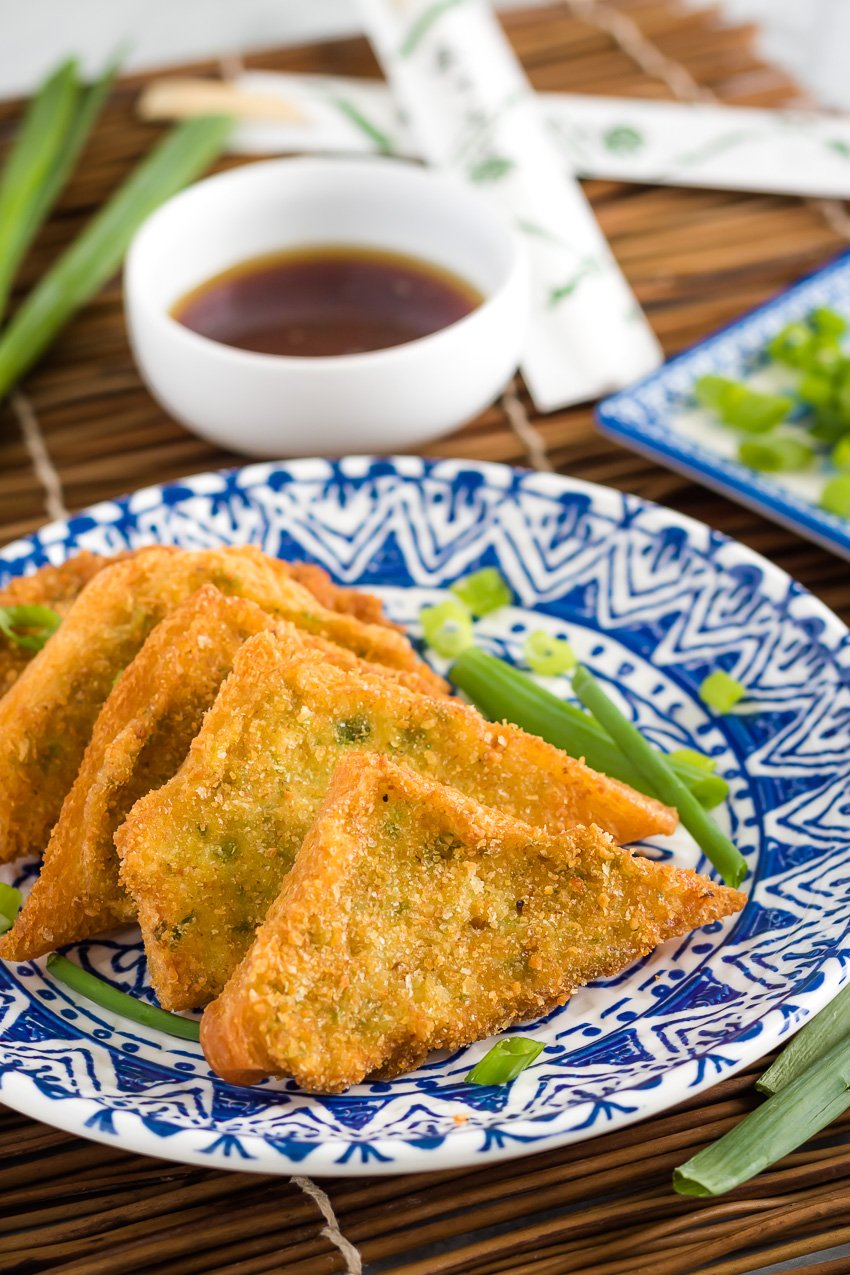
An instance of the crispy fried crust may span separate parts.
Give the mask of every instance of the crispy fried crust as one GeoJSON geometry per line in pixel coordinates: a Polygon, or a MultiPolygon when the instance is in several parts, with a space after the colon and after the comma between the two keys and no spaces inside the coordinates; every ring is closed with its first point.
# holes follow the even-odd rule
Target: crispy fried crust
{"type": "Polygon", "coordinates": [[[123,882],[136,901],[153,983],[164,1007],[177,1009],[201,1006],[220,993],[277,894],[325,794],[336,762],[354,747],[406,759],[412,767],[512,815],[554,831],[579,823],[600,822],[625,840],[672,828],[676,814],[513,726],[489,724],[473,709],[453,699],[424,696],[376,677],[338,670],[263,633],[245,643],[181,770],[166,786],[142,799],[116,834],[123,882]]]}
{"type": "Polygon", "coordinates": [[[340,761],[321,809],[248,954],[202,1019],[201,1040],[208,1063],[228,1082],[249,1085],[268,1075],[293,1076],[303,1088],[337,1093],[375,1073],[386,1079],[418,1066],[433,1048],[453,1050],[562,1005],[574,989],[596,978],[612,976],[665,940],[742,909],[746,896],[693,873],[632,856],[595,827],[579,827],[553,836],[487,808],[386,758],[353,754],[340,761]]]}
{"type": "MultiPolygon", "coordinates": [[[[83,551],[58,566],[45,565],[32,574],[13,579],[0,593],[0,607],[20,605],[41,605],[48,606],[64,617],[83,588],[100,570],[125,556],[99,557],[87,551],[83,551]]],[[[17,646],[0,637],[0,697],[7,692],[33,657],[35,652],[17,646]]]]}
{"type": "Polygon", "coordinates": [[[135,918],[135,908],[119,883],[114,834],[137,800],[172,777],[182,762],[243,641],[260,632],[272,632],[292,646],[315,651],[337,667],[367,672],[419,690],[420,675],[361,661],[348,650],[275,619],[249,599],[223,596],[213,585],[206,585],[158,624],[116,684],[100,712],[78,774],[52,831],[40,875],[12,930],[0,939],[0,958],[31,960],[56,948],[104,932],[135,918]]]}
{"type": "Polygon", "coordinates": [[[139,550],[133,557],[100,571],[85,587],[70,610],[65,621],[0,702],[0,862],[42,849],[75,777],[98,714],[119,672],[131,662],[152,629],[161,619],[205,583],[212,583],[226,594],[247,597],[278,617],[290,619],[302,629],[340,643],[365,658],[417,674],[440,693],[446,685],[421,662],[403,634],[322,608],[309,592],[292,579],[286,565],[250,547],[190,552],[158,547],[139,550]]]}
{"type": "Polygon", "coordinates": [[[370,593],[336,585],[327,572],[316,564],[304,562],[293,562],[287,564],[294,579],[310,591],[322,605],[328,609],[352,615],[365,623],[383,625],[393,628],[399,628],[386,617],[381,600],[370,593]]]}

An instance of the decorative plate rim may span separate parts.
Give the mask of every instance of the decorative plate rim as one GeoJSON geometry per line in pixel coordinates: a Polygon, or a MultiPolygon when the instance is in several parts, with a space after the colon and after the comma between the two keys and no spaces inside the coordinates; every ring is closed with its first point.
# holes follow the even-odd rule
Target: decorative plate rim
{"type": "MultiPolygon", "coordinates": [[[[665,1072],[656,1083],[616,1090],[611,1097],[635,1104],[610,1124],[538,1134],[530,1146],[520,1140],[481,1147],[481,1127],[466,1130],[462,1125],[446,1135],[440,1147],[423,1149],[410,1137],[373,1138],[371,1145],[390,1157],[327,1163],[279,1151],[262,1134],[240,1133],[239,1138],[250,1158],[231,1159],[228,1150],[210,1148],[211,1130],[174,1125],[166,1136],[152,1132],[134,1109],[112,1111],[114,1130],[102,1129],[93,1118],[105,1107],[96,1097],[52,1098],[40,1091],[26,1071],[11,1071],[0,1078],[0,1100],[15,1110],[84,1138],[167,1160],[256,1173],[307,1171],[312,1176],[386,1175],[484,1164],[485,1160],[506,1160],[574,1143],[660,1113],[730,1077],[771,1050],[831,1000],[850,977],[848,966],[839,953],[823,958],[803,987],[791,987],[748,1021],[734,1041],[740,1052],[720,1073],[707,1068],[699,1080],[683,1085],[685,1069],[701,1056],[693,1052],[665,1072]],[[744,1039],[755,1021],[766,1029],[752,1041],[744,1039]],[[792,997],[795,1003],[793,1018],[777,1012],[792,997]]],[[[195,474],[167,483],[150,485],[115,500],[101,502],[0,548],[0,566],[11,568],[44,556],[44,550],[66,537],[130,514],[131,501],[152,509],[172,492],[190,497],[209,490],[211,481],[241,480],[245,487],[283,469],[294,473],[318,464],[364,466],[378,463],[405,477],[452,470],[476,472],[493,479],[511,476],[519,491],[553,494],[570,490],[585,493],[595,501],[618,497],[633,510],[653,510],[692,536],[696,533],[732,550],[738,562],[750,562],[769,578],[786,586],[790,595],[804,599],[838,645],[847,646],[850,630],[824,603],[759,553],[696,519],[637,496],[575,478],[489,462],[409,456],[351,455],[332,462],[313,458],[264,462],[195,474]]],[[[336,1136],[323,1142],[303,1145],[335,1152],[358,1145],[336,1136]]],[[[521,1107],[491,1127],[497,1131],[522,1115],[521,1107]]]]}

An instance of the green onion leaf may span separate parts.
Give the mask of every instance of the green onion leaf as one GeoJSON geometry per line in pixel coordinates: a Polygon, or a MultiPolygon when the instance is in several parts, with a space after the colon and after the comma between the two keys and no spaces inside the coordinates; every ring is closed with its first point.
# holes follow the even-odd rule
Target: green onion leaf
{"type": "Polygon", "coordinates": [[[695,797],[671,768],[666,758],[651,747],[636,728],[611,701],[587,669],[580,665],[573,676],[573,687],[580,700],[650,783],[659,799],[677,809],[684,825],[728,885],[737,887],[747,874],[746,860],[705,812],[695,797]]]}
{"type": "Polygon", "coordinates": [[[542,630],[535,630],[527,635],[523,647],[523,656],[531,669],[540,676],[556,677],[573,669],[578,662],[575,652],[566,640],[556,638],[542,630]]]}
{"type": "Polygon", "coordinates": [[[528,1038],[515,1036],[501,1039],[470,1071],[465,1078],[466,1083],[481,1085],[503,1085],[513,1080],[538,1057],[545,1047],[545,1043],[528,1038]]]}
{"type": "Polygon", "coordinates": [[[15,605],[0,608],[0,633],[11,643],[27,650],[38,651],[42,648],[61,623],[61,617],[51,608],[40,605],[15,605]]]}
{"type": "Polygon", "coordinates": [[[722,669],[717,669],[705,678],[699,688],[699,696],[705,704],[719,714],[726,714],[746,695],[746,688],[722,669]]]}
{"type": "Polygon", "coordinates": [[[760,1092],[769,1095],[779,1092],[842,1041],[846,1041],[850,1033],[850,985],[847,985],[808,1023],[798,1032],[756,1083],[756,1087],[760,1092]]]}
{"type": "Polygon", "coordinates": [[[6,933],[13,925],[21,908],[23,900],[21,891],[5,882],[0,882],[0,934],[6,933]]]}
{"type": "Polygon", "coordinates": [[[139,165],[32,290],[0,338],[0,399],[4,396],[39,357],[68,319],[84,304],[117,269],[134,234],[147,215],[199,173],[218,155],[233,125],[228,117],[210,116],[187,120],[176,127],[139,165]]]}
{"type": "MultiPolygon", "coordinates": [[[[651,796],[657,796],[652,786],[601,726],[583,710],[560,699],[519,669],[476,647],[468,647],[449,670],[453,683],[466,694],[484,716],[493,721],[508,720],[576,758],[583,758],[590,767],[612,778],[616,778],[651,796]]],[[[674,770],[702,805],[710,809],[724,801],[729,787],[723,779],[708,772],[703,764],[694,765],[687,760],[670,760],[674,770]]],[[[710,765],[710,760],[695,752],[704,764],[710,765]]]]}
{"type": "Polygon", "coordinates": [[[846,434],[836,443],[832,453],[832,461],[836,468],[846,471],[850,471],[850,433],[846,434]]]}
{"type": "Polygon", "coordinates": [[[799,472],[810,465],[814,457],[814,450],[807,444],[790,436],[761,439],[747,439],[739,445],[738,456],[742,463],[759,472],[799,472]]]}
{"type": "Polygon", "coordinates": [[[830,513],[842,518],[850,518],[850,474],[840,474],[828,481],[822,491],[819,503],[821,508],[830,513]]]}
{"type": "Polygon", "coordinates": [[[500,572],[494,567],[484,568],[458,580],[451,586],[451,590],[464,604],[474,616],[481,617],[511,604],[513,597],[510,587],[500,572]]]}
{"type": "Polygon", "coordinates": [[[16,270],[43,219],[43,190],[53,181],[52,174],[62,162],[62,154],[78,101],[77,63],[69,59],[49,76],[31,102],[4,168],[0,185],[0,316],[3,312],[16,270]]]}
{"type": "Polygon", "coordinates": [[[445,658],[452,658],[457,656],[473,642],[473,630],[472,619],[466,607],[458,600],[449,598],[439,604],[423,608],[419,614],[425,641],[437,654],[445,658]]]}
{"type": "Polygon", "coordinates": [[[795,1149],[838,1117],[850,1104],[850,1044],[845,1040],[836,1045],[820,1059],[749,1115],[720,1139],[674,1171],[673,1184],[678,1194],[701,1197],[724,1194],[745,1182],[795,1149]]]}
{"type": "Polygon", "coordinates": [[[198,1022],[163,1010],[126,994],[62,956],[54,953],[47,958],[47,970],[57,979],[104,1009],[142,1025],[182,1039],[196,1041],[200,1039],[198,1022]]]}

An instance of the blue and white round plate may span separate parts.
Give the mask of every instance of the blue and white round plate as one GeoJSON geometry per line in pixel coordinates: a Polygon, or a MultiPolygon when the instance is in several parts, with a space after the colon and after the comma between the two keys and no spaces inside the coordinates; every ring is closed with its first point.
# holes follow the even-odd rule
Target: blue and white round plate
{"type": "MultiPolygon", "coordinates": [[[[283,558],[314,559],[345,584],[361,585],[383,596],[390,615],[415,631],[419,609],[459,576],[484,565],[497,565],[514,589],[515,605],[482,621],[478,637],[492,649],[517,660],[529,627],[567,637],[649,738],[666,749],[692,745],[712,755],[731,786],[730,802],[716,815],[747,857],[749,904],[740,916],[665,945],[617,978],[583,989],[566,1007],[523,1029],[547,1043],[537,1062],[508,1087],[468,1087],[463,1078],[492,1042],[483,1041],[392,1082],[364,1084],[339,1097],[316,1097],[284,1081],[240,1089],[212,1076],[197,1046],[140,1028],[100,1010],[53,980],[40,962],[0,966],[0,1101],[60,1128],[141,1153],[222,1168],[278,1173],[383,1174],[473,1165],[578,1141],[651,1115],[694,1095],[766,1053],[832,998],[844,981],[850,950],[850,650],[847,630],[834,615],[774,566],[702,525],[629,496],[562,477],[456,460],[350,458],[255,465],[231,473],[202,475],[96,507],[1,552],[0,580],[86,548],[103,554],[156,541],[190,548],[251,542],[283,558]],[[748,686],[747,696],[732,714],[717,718],[701,703],[697,690],[708,671],[723,667],[748,686]]],[[[150,996],[138,932],[130,930],[76,949],[82,964],[136,995],[150,996]]],[[[686,833],[645,846],[646,853],[707,869],[686,833]]],[[[35,875],[35,864],[7,873],[24,884],[35,875]]]]}

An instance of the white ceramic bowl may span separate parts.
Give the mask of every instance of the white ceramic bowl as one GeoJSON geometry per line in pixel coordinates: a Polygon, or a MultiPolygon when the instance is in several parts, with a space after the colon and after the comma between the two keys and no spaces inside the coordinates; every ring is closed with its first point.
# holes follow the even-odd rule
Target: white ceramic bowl
{"type": "Polygon", "coordinates": [[[523,249],[507,220],[482,195],[455,179],[398,160],[298,158],[258,162],[204,180],[168,201],[143,224],[131,246],[124,271],[125,303],[131,345],[142,377],[164,408],[196,433],[225,447],[256,456],[407,450],[452,430],[488,406],[515,371],[522,349],[528,314],[528,283],[523,249]],[[474,312],[438,332],[386,350],[331,357],[294,357],[245,352],[193,333],[170,316],[169,310],[185,293],[227,268],[258,255],[294,247],[325,244],[356,244],[405,253],[451,270],[474,285],[486,299],[474,312]]]}

